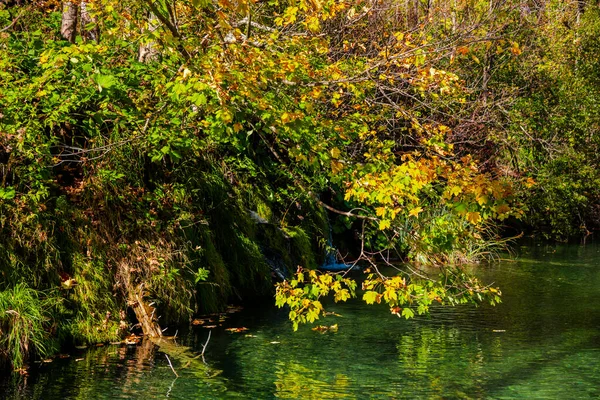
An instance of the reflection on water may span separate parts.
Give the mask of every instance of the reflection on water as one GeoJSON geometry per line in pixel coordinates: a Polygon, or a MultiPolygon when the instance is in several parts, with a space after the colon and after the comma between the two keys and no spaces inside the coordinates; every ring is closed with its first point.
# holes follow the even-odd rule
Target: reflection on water
{"type": "Polygon", "coordinates": [[[503,302],[500,306],[434,308],[431,318],[419,318],[408,321],[389,315],[385,307],[368,307],[358,302],[329,306],[330,310],[344,315],[340,318],[328,317],[324,323],[340,325],[337,333],[318,334],[306,327],[293,334],[284,312],[268,307],[258,310],[246,310],[229,321],[230,326],[246,326],[249,332],[233,334],[214,330],[205,355],[206,364],[196,357],[206,340],[208,330],[199,328],[184,341],[188,347],[167,351],[180,377],[176,378],[169,366],[166,355],[149,342],[133,347],[107,346],[84,351],[39,367],[27,378],[15,377],[0,382],[0,390],[7,398],[62,399],[246,398],[255,399],[282,398],[321,399],[354,398],[584,398],[600,396],[600,310],[600,245],[554,247],[535,246],[523,248],[518,261],[479,268],[478,272],[485,281],[493,281],[503,289],[503,302]]]}

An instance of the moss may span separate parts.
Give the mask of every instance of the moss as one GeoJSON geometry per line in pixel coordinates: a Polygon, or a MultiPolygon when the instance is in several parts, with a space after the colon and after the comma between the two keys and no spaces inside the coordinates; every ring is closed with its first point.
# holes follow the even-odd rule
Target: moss
{"type": "Polygon", "coordinates": [[[305,268],[314,269],[318,267],[315,255],[313,243],[306,232],[300,227],[288,227],[285,231],[290,238],[291,244],[290,248],[291,250],[291,256],[295,263],[305,268]]]}
{"type": "Polygon", "coordinates": [[[247,298],[251,296],[262,296],[271,293],[270,272],[269,268],[259,247],[252,239],[240,232],[237,231],[230,242],[230,251],[226,253],[226,260],[232,274],[232,284],[239,296],[247,298]]]}
{"type": "Polygon", "coordinates": [[[210,271],[208,279],[208,282],[202,282],[197,285],[196,301],[198,313],[208,313],[217,312],[225,303],[231,292],[229,272],[221,256],[214,245],[211,231],[206,227],[199,228],[199,238],[200,256],[197,265],[210,271]]]}
{"type": "Polygon", "coordinates": [[[267,221],[272,221],[273,217],[273,212],[270,206],[265,202],[259,198],[258,197],[255,201],[255,205],[256,211],[259,216],[267,221]]]}

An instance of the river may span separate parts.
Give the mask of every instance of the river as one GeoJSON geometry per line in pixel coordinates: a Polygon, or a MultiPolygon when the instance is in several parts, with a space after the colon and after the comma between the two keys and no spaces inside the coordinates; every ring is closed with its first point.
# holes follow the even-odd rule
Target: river
{"type": "Polygon", "coordinates": [[[229,317],[223,324],[212,331],[203,360],[199,355],[208,336],[206,325],[198,325],[180,339],[182,356],[172,353],[169,357],[149,343],[136,346],[107,346],[77,351],[64,358],[33,367],[30,376],[0,379],[0,392],[6,399],[221,399],[236,398],[255,399],[288,398],[308,399],[469,398],[509,399],[519,398],[536,399],[600,398],[600,245],[590,244],[556,246],[540,245],[519,246],[517,260],[476,267],[476,272],[484,282],[494,282],[503,290],[503,302],[496,307],[482,306],[435,307],[430,316],[406,320],[392,316],[384,306],[368,306],[358,301],[328,305],[328,309],[342,316],[322,319],[320,324],[338,324],[338,331],[321,334],[303,326],[294,333],[284,311],[268,306],[246,309],[229,317]],[[247,327],[248,331],[237,333],[226,332],[225,327],[247,327]]]}

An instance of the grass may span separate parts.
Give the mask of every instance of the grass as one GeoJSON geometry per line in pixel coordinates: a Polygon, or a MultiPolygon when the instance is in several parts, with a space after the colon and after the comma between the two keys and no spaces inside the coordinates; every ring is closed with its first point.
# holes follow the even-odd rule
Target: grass
{"type": "Polygon", "coordinates": [[[30,288],[23,284],[17,285],[0,293],[0,352],[10,363],[15,369],[22,368],[27,359],[34,354],[44,357],[55,351],[55,343],[48,330],[51,320],[51,310],[60,299],[53,297],[44,297],[40,292],[30,288]]]}

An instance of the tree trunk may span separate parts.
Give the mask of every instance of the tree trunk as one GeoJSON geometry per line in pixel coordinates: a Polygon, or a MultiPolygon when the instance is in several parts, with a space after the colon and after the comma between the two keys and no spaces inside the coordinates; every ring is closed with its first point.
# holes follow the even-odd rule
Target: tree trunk
{"type": "Polygon", "coordinates": [[[142,292],[141,285],[136,289],[130,289],[130,299],[129,303],[133,310],[145,336],[152,338],[158,338],[162,336],[162,331],[154,316],[155,308],[145,303],[142,292]]]}
{"type": "Polygon", "coordinates": [[[92,40],[98,43],[100,39],[99,34],[99,29],[95,19],[91,17],[88,11],[87,5],[87,1],[81,1],[80,5],[81,15],[81,24],[80,28],[82,37],[92,40]]]}
{"type": "MultiPolygon", "coordinates": [[[[156,41],[148,41],[140,45],[138,53],[138,60],[144,63],[153,61],[157,61],[159,55],[158,50],[156,47],[156,41]]],[[[159,21],[153,13],[150,13],[148,19],[148,27],[145,31],[153,32],[157,29],[159,25],[159,21]]]]}
{"type": "Polygon", "coordinates": [[[61,28],[61,33],[62,37],[72,43],[74,44],[77,32],[78,10],[78,6],[73,2],[64,2],[63,8],[61,28]]]}

